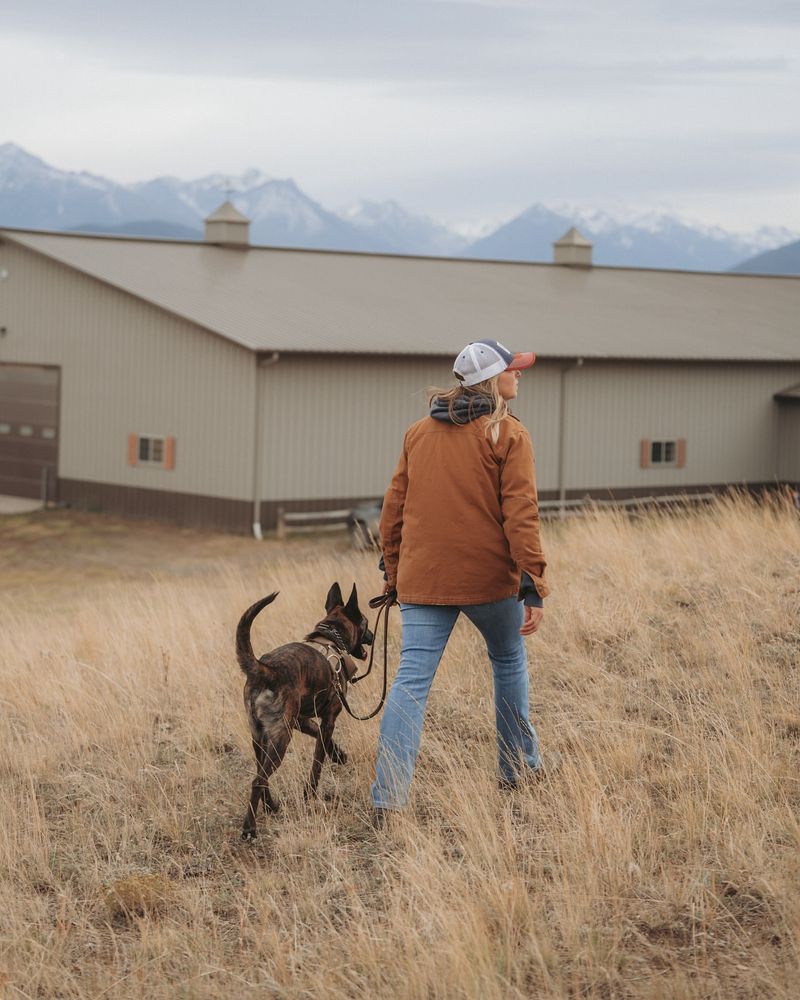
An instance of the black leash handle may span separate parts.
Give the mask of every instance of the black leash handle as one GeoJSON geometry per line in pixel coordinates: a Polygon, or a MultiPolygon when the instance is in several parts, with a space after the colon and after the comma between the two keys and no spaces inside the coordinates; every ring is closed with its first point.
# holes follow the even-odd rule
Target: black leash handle
{"type": "Polygon", "coordinates": [[[371,609],[379,608],[386,604],[391,606],[397,602],[397,592],[395,588],[393,588],[388,591],[376,596],[369,600],[368,604],[371,609]]]}
{"type": "MultiPolygon", "coordinates": [[[[377,637],[381,614],[385,612],[386,614],[384,621],[384,668],[386,668],[387,656],[387,646],[386,631],[388,627],[388,608],[395,604],[397,599],[397,591],[393,589],[385,593],[377,596],[369,600],[368,604],[371,609],[378,608],[379,610],[375,622],[374,636],[377,637]]],[[[351,683],[355,683],[369,675],[372,669],[375,649],[375,643],[373,642],[370,652],[370,657],[367,669],[364,673],[356,676],[352,679],[351,683]]]]}
{"type": "MultiPolygon", "coordinates": [[[[388,627],[389,609],[396,601],[396,591],[393,590],[369,600],[370,608],[379,608],[375,622],[374,637],[377,638],[381,615],[384,615],[383,642],[383,683],[380,701],[374,710],[369,714],[362,716],[355,714],[350,707],[343,690],[337,692],[344,708],[351,717],[358,721],[368,721],[378,714],[384,705],[387,693],[388,673],[388,627]]],[[[376,643],[374,641],[371,648],[369,662],[365,672],[352,678],[351,684],[354,684],[368,676],[372,670],[376,643]]]]}

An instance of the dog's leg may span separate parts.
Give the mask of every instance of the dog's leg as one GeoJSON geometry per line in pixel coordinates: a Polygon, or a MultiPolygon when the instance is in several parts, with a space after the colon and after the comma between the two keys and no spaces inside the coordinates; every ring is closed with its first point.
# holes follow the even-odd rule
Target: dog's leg
{"type": "Polygon", "coordinates": [[[329,732],[327,734],[324,729],[320,732],[323,743],[323,747],[325,752],[333,764],[341,765],[346,763],[348,758],[346,753],[334,740],[332,735],[333,731],[333,724],[331,724],[329,732]]]}
{"type": "Polygon", "coordinates": [[[256,758],[257,774],[252,783],[249,806],[244,821],[242,833],[242,839],[253,839],[256,835],[256,815],[259,802],[263,801],[265,810],[274,813],[280,808],[271,795],[268,783],[269,778],[283,760],[291,738],[291,731],[287,730],[279,733],[274,737],[268,737],[263,744],[253,739],[253,745],[256,758]]]}
{"type": "MultiPolygon", "coordinates": [[[[334,764],[344,764],[347,760],[347,753],[332,739],[328,742],[323,742],[323,747],[325,752],[334,764]]],[[[319,739],[321,735],[319,726],[312,720],[302,719],[297,722],[297,728],[306,735],[319,739]]]]}
{"type": "Polygon", "coordinates": [[[320,721],[320,735],[315,746],[314,758],[309,782],[306,791],[306,798],[316,795],[323,762],[326,755],[335,763],[345,763],[347,758],[345,752],[333,741],[333,731],[340,707],[331,709],[320,721]]]}
{"type": "Polygon", "coordinates": [[[311,779],[304,790],[304,796],[306,800],[316,794],[316,787],[324,758],[324,749],[322,746],[322,739],[319,727],[315,721],[305,718],[300,718],[296,724],[298,729],[303,733],[316,739],[311,779]],[[316,772],[316,781],[313,779],[316,772]]]}
{"type": "Polygon", "coordinates": [[[316,741],[314,751],[314,755],[310,778],[304,793],[306,800],[312,797],[316,797],[317,789],[322,767],[326,754],[322,733],[320,732],[316,741]]]}
{"type": "Polygon", "coordinates": [[[333,733],[336,721],[342,709],[341,703],[337,702],[332,705],[327,713],[326,718],[322,720],[320,728],[324,748],[326,753],[334,764],[345,764],[347,761],[347,753],[333,740],[333,733]]]}
{"type": "Polygon", "coordinates": [[[304,734],[317,739],[320,737],[319,726],[313,720],[305,718],[300,718],[296,723],[296,728],[304,734]]]}
{"type": "Polygon", "coordinates": [[[264,762],[265,754],[259,742],[253,739],[252,744],[256,760],[256,776],[253,780],[251,787],[250,801],[243,825],[242,839],[253,839],[256,835],[256,818],[258,806],[262,799],[263,791],[267,784],[267,777],[264,773],[264,762]]]}

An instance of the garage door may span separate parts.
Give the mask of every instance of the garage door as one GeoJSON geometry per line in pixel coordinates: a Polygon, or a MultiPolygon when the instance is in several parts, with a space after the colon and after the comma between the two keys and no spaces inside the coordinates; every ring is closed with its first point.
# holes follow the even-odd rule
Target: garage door
{"type": "Polygon", "coordinates": [[[43,483],[47,483],[48,499],[54,499],[57,479],[58,435],[58,403],[59,369],[45,367],[0,364],[0,494],[35,498],[42,497],[43,483]]]}

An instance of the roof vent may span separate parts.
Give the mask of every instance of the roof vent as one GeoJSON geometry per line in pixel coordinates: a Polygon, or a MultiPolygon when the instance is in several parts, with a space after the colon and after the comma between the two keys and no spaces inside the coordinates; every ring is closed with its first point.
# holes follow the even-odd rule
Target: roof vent
{"type": "Polygon", "coordinates": [[[237,210],[230,201],[226,200],[222,205],[205,220],[205,242],[232,247],[244,247],[249,246],[249,230],[250,220],[237,210]]]}
{"type": "Polygon", "coordinates": [[[592,243],[582,236],[576,228],[572,227],[557,241],[553,243],[555,264],[575,267],[590,268],[592,264],[592,243]]]}

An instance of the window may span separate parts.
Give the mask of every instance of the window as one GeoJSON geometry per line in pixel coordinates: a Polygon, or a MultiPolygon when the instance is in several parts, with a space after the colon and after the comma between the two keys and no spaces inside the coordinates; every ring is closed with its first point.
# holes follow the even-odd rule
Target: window
{"type": "Polygon", "coordinates": [[[55,439],[56,435],[55,428],[42,428],[41,433],[42,438],[49,440],[55,439]]]}
{"type": "Polygon", "coordinates": [[[159,464],[163,464],[164,446],[164,439],[159,437],[150,437],[140,436],[138,448],[138,461],[159,464]]]}
{"type": "Polygon", "coordinates": [[[676,441],[653,441],[651,444],[651,464],[673,464],[676,460],[676,449],[677,445],[676,441]]]}
{"type": "Polygon", "coordinates": [[[4,422],[0,422],[0,434],[9,434],[11,430],[11,426],[10,423],[4,422]]]}
{"type": "Polygon", "coordinates": [[[686,439],[660,440],[646,440],[641,440],[640,453],[640,468],[648,468],[653,466],[683,468],[686,462],[686,439]]]}
{"type": "Polygon", "coordinates": [[[128,435],[128,464],[132,466],[141,465],[155,466],[170,470],[175,468],[175,438],[170,436],[133,434],[128,435]]]}

